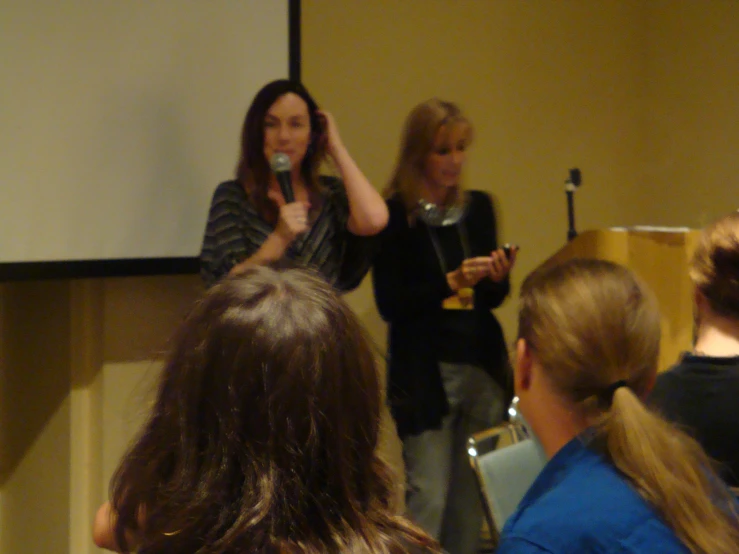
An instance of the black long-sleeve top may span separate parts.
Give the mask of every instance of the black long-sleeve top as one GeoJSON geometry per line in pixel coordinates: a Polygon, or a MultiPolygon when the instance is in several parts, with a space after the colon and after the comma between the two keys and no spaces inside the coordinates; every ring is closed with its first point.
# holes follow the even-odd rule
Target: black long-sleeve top
{"type": "Polygon", "coordinates": [[[427,429],[438,428],[444,415],[448,414],[448,404],[440,375],[439,362],[471,363],[484,368],[505,390],[509,390],[508,357],[501,327],[491,311],[502,303],[510,289],[509,279],[497,283],[485,277],[474,288],[474,310],[443,310],[442,305],[444,299],[454,294],[447,284],[446,273],[457,269],[465,257],[488,256],[497,248],[496,223],[491,197],[482,192],[470,190],[466,212],[458,224],[444,227],[429,227],[419,219],[410,224],[400,198],[388,199],[390,222],[381,235],[381,245],[373,265],[373,282],[376,302],[381,316],[389,325],[388,358],[388,395],[393,415],[400,435],[417,434],[427,429]]]}
{"type": "Polygon", "coordinates": [[[730,486],[739,488],[739,406],[736,401],[739,394],[739,356],[719,357],[685,353],[679,363],[659,375],[649,398],[649,403],[665,417],[687,429],[713,460],[719,462],[719,473],[730,486]]]}

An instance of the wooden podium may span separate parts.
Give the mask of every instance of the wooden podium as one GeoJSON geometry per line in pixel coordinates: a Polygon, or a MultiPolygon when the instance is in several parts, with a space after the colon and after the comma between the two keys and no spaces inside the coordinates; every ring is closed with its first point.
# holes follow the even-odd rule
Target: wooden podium
{"type": "Polygon", "coordinates": [[[691,348],[693,341],[693,308],[692,285],[688,275],[688,264],[700,232],[695,230],[666,228],[635,227],[586,231],[575,238],[542,264],[544,266],[575,258],[599,259],[612,261],[628,267],[643,279],[654,292],[659,304],[662,328],[659,371],[666,369],[677,361],[681,353],[691,348]]]}

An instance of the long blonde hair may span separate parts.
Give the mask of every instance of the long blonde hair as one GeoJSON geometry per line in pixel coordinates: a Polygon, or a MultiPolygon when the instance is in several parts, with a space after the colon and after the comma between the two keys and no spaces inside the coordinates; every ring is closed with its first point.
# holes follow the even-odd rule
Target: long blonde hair
{"type": "Polygon", "coordinates": [[[719,219],[712,224],[705,228],[697,245],[692,258],[689,272],[691,279],[698,290],[705,296],[713,310],[718,314],[735,319],[739,319],[739,212],[734,212],[719,219]]]}
{"type": "Polygon", "coordinates": [[[398,194],[409,213],[413,212],[421,195],[421,187],[426,159],[433,150],[437,135],[442,127],[449,128],[454,125],[464,125],[467,129],[467,144],[472,140],[472,126],[455,103],[434,98],[417,105],[406,118],[402,135],[400,149],[396,165],[389,183],[383,192],[386,199],[398,194]]]}
{"type": "Polygon", "coordinates": [[[518,336],[525,340],[545,370],[558,394],[581,407],[582,413],[593,421],[595,432],[593,446],[606,456],[694,554],[739,552],[739,520],[732,497],[712,468],[712,463],[697,442],[646,408],[640,399],[646,395],[656,372],[659,347],[660,325],[658,309],[653,295],[628,269],[606,261],[574,260],[564,264],[539,270],[528,277],[522,286],[518,336]],[[620,380],[627,384],[609,395],[609,387],[620,380]]]}

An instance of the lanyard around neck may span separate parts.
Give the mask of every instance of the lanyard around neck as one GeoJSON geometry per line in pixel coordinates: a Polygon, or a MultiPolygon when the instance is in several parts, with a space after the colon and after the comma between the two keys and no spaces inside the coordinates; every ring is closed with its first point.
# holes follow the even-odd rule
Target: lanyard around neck
{"type": "MultiPolygon", "coordinates": [[[[426,225],[426,229],[427,229],[443,274],[446,275],[449,271],[447,262],[437,234],[435,228],[427,224],[426,225]]],[[[453,224],[458,233],[463,252],[463,259],[467,259],[471,257],[471,254],[467,232],[462,219],[453,224]]]]}

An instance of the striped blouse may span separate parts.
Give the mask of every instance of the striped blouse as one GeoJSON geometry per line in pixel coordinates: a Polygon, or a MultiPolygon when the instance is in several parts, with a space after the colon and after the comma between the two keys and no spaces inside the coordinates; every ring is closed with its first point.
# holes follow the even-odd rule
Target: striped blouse
{"type": "MultiPolygon", "coordinates": [[[[303,266],[314,268],[326,278],[337,290],[348,291],[358,286],[370,268],[372,251],[376,241],[369,237],[360,237],[348,232],[349,207],[342,181],[332,177],[321,176],[323,200],[319,213],[313,217],[310,229],[298,238],[289,246],[284,258],[303,266]]],[[[239,182],[234,180],[221,183],[215,190],[211,204],[200,256],[200,273],[206,285],[210,286],[226,275],[234,266],[253,255],[274,230],[274,226],[264,220],[249,201],[246,192],[239,182]]]]}

